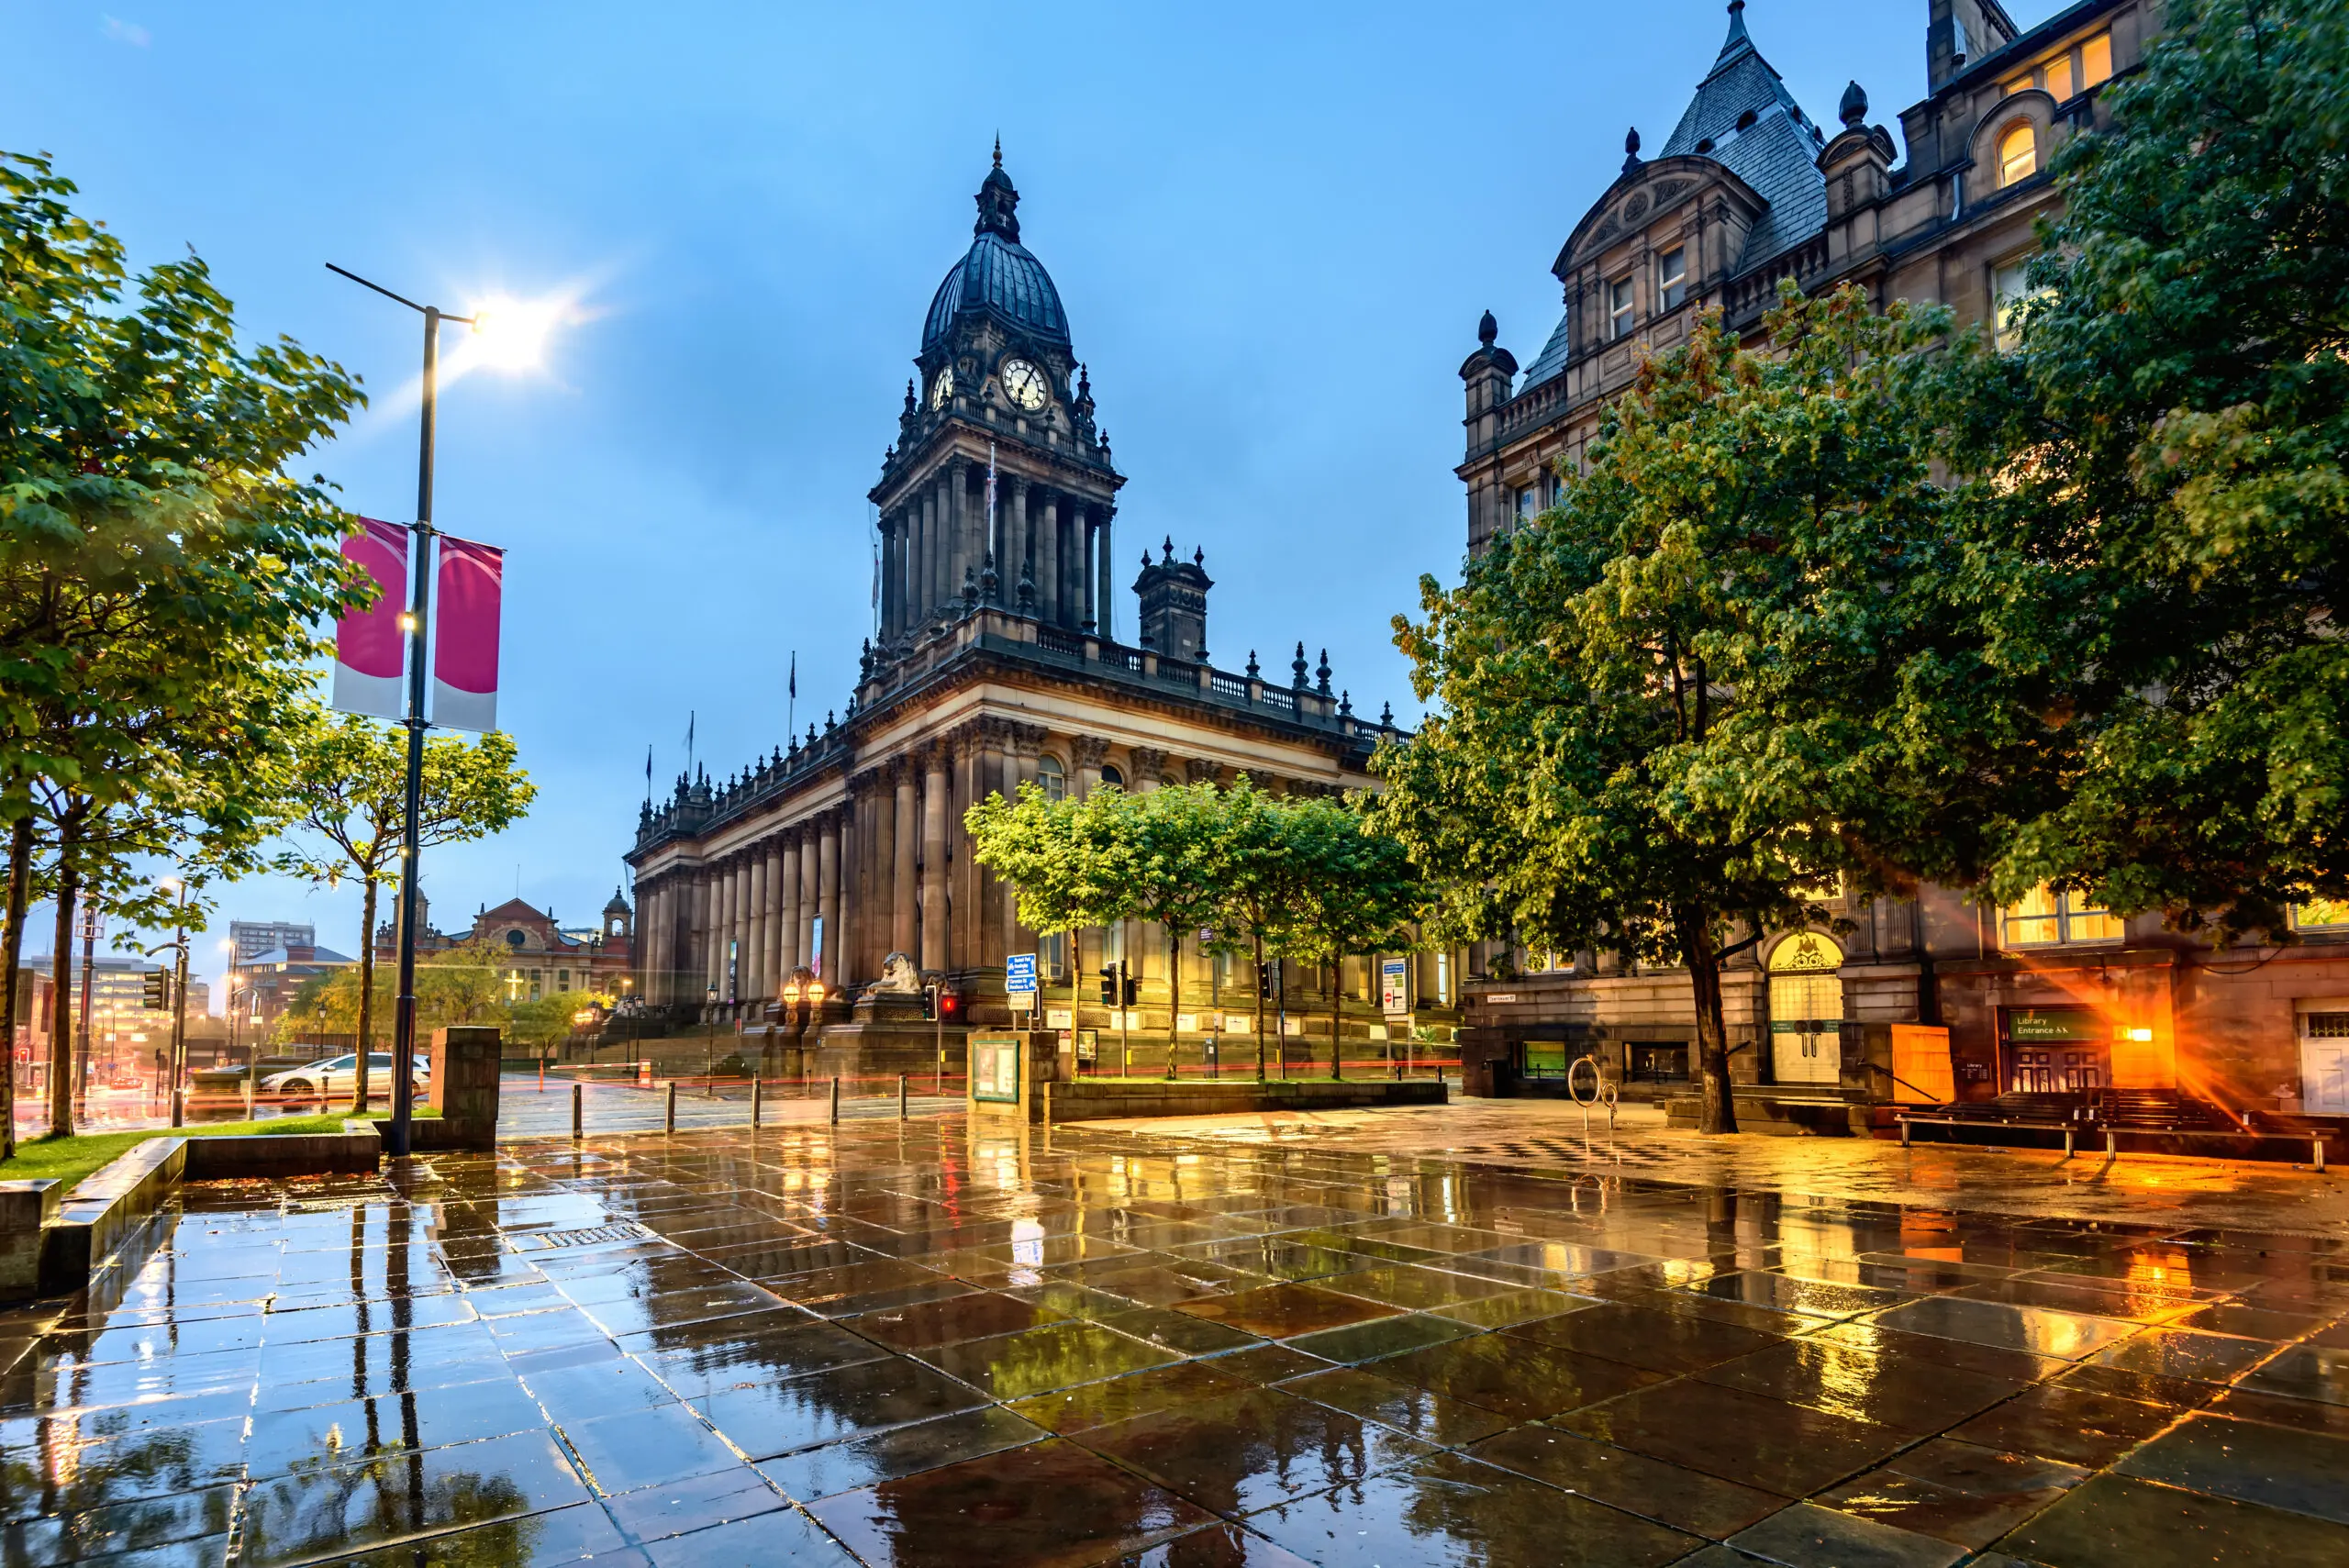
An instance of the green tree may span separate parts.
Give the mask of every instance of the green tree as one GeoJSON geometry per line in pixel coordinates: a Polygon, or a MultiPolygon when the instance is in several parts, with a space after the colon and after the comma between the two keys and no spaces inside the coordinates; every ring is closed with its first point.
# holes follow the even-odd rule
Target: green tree
{"type": "Polygon", "coordinates": [[[1873,315],[1858,290],[1806,301],[1787,286],[1765,351],[1743,351],[1713,315],[1699,320],[1687,343],[1644,365],[1553,509],[1474,561],[1457,589],[1423,582],[1424,622],[1396,621],[1419,696],[1437,705],[1417,737],[1377,755],[1389,788],[1366,806],[1370,824],[1400,841],[1435,885],[1440,928],[1570,951],[1597,948],[1685,967],[1691,979],[1707,1131],[1734,1131],[1720,966],[1769,929],[1818,920],[1817,900],[1844,880],[1877,887],[1897,880],[1946,787],[1934,735],[1889,724],[1886,698],[1924,663],[1942,627],[1932,586],[1949,567],[1943,504],[1902,397],[1907,364],[1945,325],[1941,313],[1873,315]]]}
{"type": "MultiPolygon", "coordinates": [[[[369,1088],[366,1061],[374,1020],[374,951],[379,888],[396,884],[406,816],[406,734],[361,717],[313,712],[298,734],[284,793],[305,843],[280,858],[280,869],[329,887],[351,876],[361,883],[362,908],[354,995],[360,1057],[354,1089],[354,1114],[363,1114],[369,1088]]],[[[452,735],[429,736],[425,745],[419,840],[424,849],[476,840],[503,830],[526,815],[536,790],[518,763],[516,743],[503,732],[490,732],[473,741],[452,735]]]]}
{"type": "Polygon", "coordinates": [[[2349,11],[2326,0],[2171,0],[2143,70],[2103,89],[2110,128],[2070,140],[2052,165],[2065,205],[2030,274],[2035,292],[2019,312],[2020,351],[1965,342],[1920,384],[1932,418],[1943,427],[1966,522],[1973,633],[2015,709],[2051,716],[2018,766],[1967,761],[2001,780],[2000,809],[1987,819],[1985,880],[2002,900],[2045,882],[2123,911],[2161,908],[2183,929],[2211,926],[2221,943],[2253,932],[2288,941],[2288,906],[2349,893],[2349,11]]]}
{"type": "MultiPolygon", "coordinates": [[[[362,400],[354,380],[289,341],[240,347],[231,306],[194,256],[130,275],[120,241],[71,209],[74,188],[41,158],[0,153],[0,816],[8,823],[11,887],[59,900],[62,926],[82,886],[131,906],[130,858],[200,838],[195,856],[234,864],[266,830],[283,719],[307,686],[319,629],[362,592],[337,550],[350,522],[321,481],[290,472],[362,400]]],[[[71,1029],[58,1029],[52,1049],[50,1128],[71,1131],[71,1029]]],[[[14,973],[25,922],[19,914],[0,938],[14,973]]],[[[0,1105],[0,1143],[12,1136],[13,1114],[0,1105]]]]}
{"type": "Polygon", "coordinates": [[[1332,1033],[1331,1078],[1342,1078],[1343,962],[1348,956],[1415,950],[1419,944],[1418,926],[1425,908],[1425,884],[1402,841],[1368,824],[1359,805],[1323,796],[1305,796],[1281,801],[1274,813],[1282,848],[1269,877],[1284,900],[1274,918],[1282,951],[1330,965],[1332,1033]]]}
{"type": "MultiPolygon", "coordinates": [[[[1219,795],[1221,873],[1211,917],[1215,950],[1250,951],[1255,975],[1262,976],[1268,951],[1276,958],[1288,956],[1289,917],[1297,901],[1296,885],[1298,864],[1285,829],[1280,800],[1260,789],[1243,773],[1219,795]]],[[[1267,1077],[1264,989],[1260,983],[1252,986],[1255,996],[1253,1027],[1259,1082],[1267,1077]]]]}

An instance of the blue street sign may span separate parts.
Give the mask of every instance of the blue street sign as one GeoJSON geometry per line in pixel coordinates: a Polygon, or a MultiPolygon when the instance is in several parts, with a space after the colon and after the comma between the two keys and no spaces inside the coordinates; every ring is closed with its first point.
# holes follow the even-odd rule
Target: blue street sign
{"type": "Polygon", "coordinates": [[[1033,995],[1039,991],[1035,953],[1009,955],[1007,962],[1006,989],[1008,993],[1018,995],[1033,995]]]}

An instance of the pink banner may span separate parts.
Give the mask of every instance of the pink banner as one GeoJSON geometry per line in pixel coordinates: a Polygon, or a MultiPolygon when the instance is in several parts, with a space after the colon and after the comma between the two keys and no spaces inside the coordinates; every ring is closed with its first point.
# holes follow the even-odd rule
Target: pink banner
{"type": "Polygon", "coordinates": [[[407,601],[406,578],[410,533],[405,526],[362,517],[362,529],[344,539],[340,553],[372,577],[379,592],[371,606],[348,613],[339,620],[331,707],[340,711],[393,718],[403,717],[404,636],[400,623],[407,601]]]}
{"type": "Polygon", "coordinates": [[[503,550],[443,535],[440,547],[435,607],[432,723],[439,727],[483,732],[495,729],[503,550]]]}

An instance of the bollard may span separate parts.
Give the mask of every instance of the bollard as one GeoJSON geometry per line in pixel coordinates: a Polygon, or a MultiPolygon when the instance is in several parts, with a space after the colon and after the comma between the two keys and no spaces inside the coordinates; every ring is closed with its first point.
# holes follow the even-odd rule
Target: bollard
{"type": "Polygon", "coordinates": [[[2064,1160],[2067,1161],[2075,1157],[2076,1150],[2076,1129],[2068,1124],[2064,1130],[2064,1160]]]}
{"type": "Polygon", "coordinates": [[[675,1081],[672,1079],[667,1085],[665,1095],[665,1118],[664,1132],[672,1134],[675,1131],[677,1090],[675,1081]]]}
{"type": "Polygon", "coordinates": [[[829,1121],[836,1124],[840,1118],[840,1079],[838,1075],[833,1075],[830,1080],[829,1121]]]}
{"type": "Polygon", "coordinates": [[[2325,1137],[2320,1133],[2313,1140],[2313,1167],[2316,1172],[2322,1173],[2326,1171],[2326,1162],[2327,1152],[2325,1137]]]}
{"type": "Polygon", "coordinates": [[[2117,1131],[2108,1126],[2106,1133],[2106,1152],[2108,1161],[2117,1161],[2117,1131]]]}
{"type": "MultiPolygon", "coordinates": [[[[901,1073],[898,1076],[898,1112],[900,1121],[907,1119],[908,1106],[907,1076],[901,1073]]],[[[2320,1141],[2320,1152],[2322,1148],[2320,1141]]]]}
{"type": "Polygon", "coordinates": [[[542,1056],[538,1065],[539,1069],[539,1079],[538,1089],[540,1093],[543,1094],[546,1086],[545,1080],[546,1064],[542,1056]]]}
{"type": "Polygon", "coordinates": [[[763,1078],[754,1075],[752,1082],[752,1091],[751,1102],[751,1125],[754,1130],[761,1127],[763,1117],[763,1078]]]}
{"type": "Polygon", "coordinates": [[[583,1097],[584,1084],[575,1079],[573,1084],[571,1113],[571,1136],[575,1141],[583,1137],[583,1097]]]}

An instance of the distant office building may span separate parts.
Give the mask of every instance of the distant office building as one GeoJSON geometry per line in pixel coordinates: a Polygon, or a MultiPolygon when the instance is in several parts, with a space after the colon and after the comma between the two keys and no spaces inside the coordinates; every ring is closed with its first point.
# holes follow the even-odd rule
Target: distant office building
{"type": "Polygon", "coordinates": [[[228,927],[228,938],[233,946],[233,965],[239,966],[273,950],[314,947],[316,943],[315,926],[306,923],[232,920],[228,927]]]}

